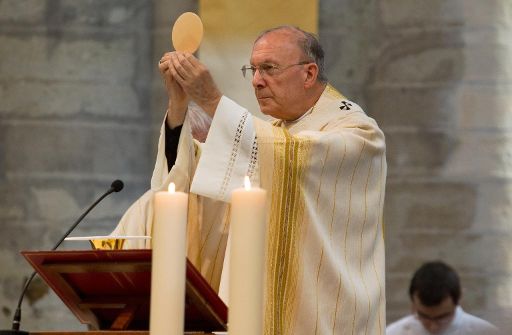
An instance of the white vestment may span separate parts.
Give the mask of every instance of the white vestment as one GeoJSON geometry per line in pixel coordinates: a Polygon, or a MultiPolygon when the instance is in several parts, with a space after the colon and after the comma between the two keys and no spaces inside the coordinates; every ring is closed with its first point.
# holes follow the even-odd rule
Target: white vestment
{"type": "MultiPolygon", "coordinates": [[[[487,321],[467,313],[458,305],[454,318],[448,327],[437,335],[487,335],[498,334],[498,329],[487,321]]],[[[386,330],[386,335],[432,335],[423,326],[416,316],[412,315],[409,315],[389,325],[386,330]]]]}
{"type": "MultiPolygon", "coordinates": [[[[221,97],[205,145],[193,141],[187,119],[181,132],[176,162],[169,173],[165,153],[165,138],[163,125],[150,191],[129,209],[113,234],[151,234],[152,218],[152,193],[166,188],[170,181],[176,182],[177,190],[190,192],[188,231],[188,256],[215,290],[219,289],[229,226],[229,200],[232,189],[242,187],[244,175],[250,176],[252,182],[268,191],[269,212],[266,251],[265,300],[265,335],[282,334],[385,334],[384,246],[382,217],[386,174],[384,135],[373,119],[369,118],[358,105],[348,100],[328,85],[314,107],[296,122],[277,121],[270,123],[252,116],[245,109],[226,97],[221,97]]],[[[127,241],[126,247],[150,247],[139,242],[127,241]]]]}

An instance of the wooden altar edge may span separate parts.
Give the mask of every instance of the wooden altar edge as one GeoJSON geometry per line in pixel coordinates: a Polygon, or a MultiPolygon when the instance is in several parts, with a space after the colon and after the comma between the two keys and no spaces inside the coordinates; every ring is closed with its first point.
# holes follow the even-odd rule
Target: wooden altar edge
{"type": "MultiPolygon", "coordinates": [[[[84,250],[48,251],[23,251],[22,253],[38,273],[55,292],[82,323],[90,325],[95,330],[147,330],[149,325],[150,288],[151,282],[151,250],[84,250]]],[[[227,331],[227,307],[193,265],[187,259],[187,268],[185,322],[185,331],[198,332],[227,331]]]]}

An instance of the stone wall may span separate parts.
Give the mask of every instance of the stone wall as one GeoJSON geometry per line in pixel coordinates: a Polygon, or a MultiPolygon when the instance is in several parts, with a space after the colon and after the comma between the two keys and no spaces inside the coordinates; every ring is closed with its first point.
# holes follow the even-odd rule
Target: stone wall
{"type": "MultiPolygon", "coordinates": [[[[378,121],[387,136],[389,173],[385,207],[388,321],[392,321],[409,312],[407,288],[411,274],[423,261],[443,258],[461,273],[464,288],[463,307],[468,311],[506,327],[512,299],[511,263],[508,250],[512,240],[511,135],[511,84],[512,72],[511,37],[512,3],[508,0],[320,0],[320,38],[326,49],[326,69],[331,82],[378,121]]],[[[48,249],[85,208],[117,178],[125,181],[126,189],[107,198],[83,223],[75,235],[108,233],[134,199],[147,189],[154,158],[156,139],[166,103],[156,65],[162,53],[170,47],[170,26],[181,12],[198,9],[196,0],[0,0],[0,220],[2,235],[0,242],[0,328],[8,328],[24,275],[31,271],[17,251],[25,249],[48,249]]],[[[79,329],[83,328],[41,281],[36,281],[24,306],[23,329],[79,329]]]]}
{"type": "Polygon", "coordinates": [[[512,53],[511,36],[512,3],[507,0],[480,1],[476,0],[425,1],[409,0],[347,1],[321,1],[320,37],[327,47],[327,68],[333,82],[344,92],[366,107],[368,113],[377,119],[387,137],[388,180],[385,207],[387,278],[387,321],[393,321],[409,312],[407,289],[413,271],[426,260],[441,259],[453,265],[461,274],[464,291],[462,306],[468,311],[510,329],[512,273],[508,247],[512,242],[511,182],[512,162],[511,113],[512,53]]]}
{"type": "MultiPolygon", "coordinates": [[[[151,47],[152,2],[139,0],[1,0],[0,5],[0,212],[1,237],[0,242],[0,328],[8,329],[24,278],[32,271],[18,251],[26,249],[49,250],[67,229],[94,200],[109,188],[112,181],[119,178],[125,182],[125,190],[111,195],[84,220],[74,235],[108,234],[132,201],[148,188],[152,166],[151,117],[150,113],[151,47]]],[[[37,277],[24,303],[22,329],[79,329],[83,327],[37,277]]],[[[65,242],[64,247],[74,247],[65,242]]]]}

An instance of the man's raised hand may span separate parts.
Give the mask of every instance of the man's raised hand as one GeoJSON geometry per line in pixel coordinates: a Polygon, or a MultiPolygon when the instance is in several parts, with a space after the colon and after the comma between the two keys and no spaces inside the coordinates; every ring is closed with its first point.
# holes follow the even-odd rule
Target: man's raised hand
{"type": "Polygon", "coordinates": [[[222,94],[217,87],[207,67],[190,53],[174,52],[169,54],[170,60],[169,71],[172,77],[176,80],[187,95],[194,101],[208,114],[212,117],[222,96],[222,94]]]}
{"type": "Polygon", "coordinates": [[[164,54],[160,60],[158,65],[160,73],[165,85],[168,98],[167,121],[167,125],[172,129],[183,124],[188,107],[189,97],[182,87],[173,75],[170,69],[172,67],[171,60],[172,51],[164,54]]]}

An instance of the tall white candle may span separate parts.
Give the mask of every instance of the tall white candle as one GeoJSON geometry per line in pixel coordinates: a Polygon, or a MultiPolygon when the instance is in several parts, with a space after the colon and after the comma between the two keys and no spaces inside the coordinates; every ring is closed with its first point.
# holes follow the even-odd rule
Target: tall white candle
{"type": "Polygon", "coordinates": [[[251,188],[248,177],[246,177],[246,187],[237,189],[232,192],[230,252],[229,281],[229,300],[228,333],[232,335],[261,335],[263,331],[263,301],[264,279],[264,268],[266,225],[266,191],[260,188],[251,188]]]}
{"type": "Polygon", "coordinates": [[[150,313],[150,335],[183,335],[184,329],[185,288],[186,268],[186,238],[188,195],[182,192],[175,192],[174,183],[170,183],[168,192],[156,192],[154,199],[154,215],[152,239],[152,267],[150,313]]]}

